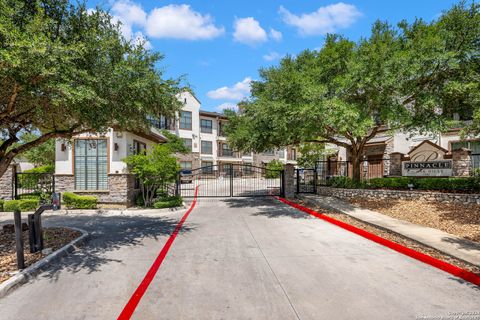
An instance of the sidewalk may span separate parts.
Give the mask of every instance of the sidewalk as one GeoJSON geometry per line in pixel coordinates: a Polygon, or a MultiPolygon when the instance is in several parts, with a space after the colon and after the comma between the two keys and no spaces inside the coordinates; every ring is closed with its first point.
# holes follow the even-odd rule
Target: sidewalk
{"type": "Polygon", "coordinates": [[[366,209],[358,208],[340,199],[331,197],[312,195],[302,195],[301,197],[307,204],[319,206],[328,209],[332,209],[343,213],[365,222],[394,232],[433,248],[439,251],[467,262],[480,267],[480,244],[439,230],[414,224],[409,222],[397,219],[366,209]]]}

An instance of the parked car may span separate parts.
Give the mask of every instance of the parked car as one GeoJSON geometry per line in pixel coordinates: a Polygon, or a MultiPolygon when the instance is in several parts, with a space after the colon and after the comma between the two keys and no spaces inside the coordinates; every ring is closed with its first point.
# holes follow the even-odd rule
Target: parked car
{"type": "Polygon", "coordinates": [[[180,183],[192,183],[193,179],[192,170],[186,169],[184,169],[180,171],[180,183]]]}

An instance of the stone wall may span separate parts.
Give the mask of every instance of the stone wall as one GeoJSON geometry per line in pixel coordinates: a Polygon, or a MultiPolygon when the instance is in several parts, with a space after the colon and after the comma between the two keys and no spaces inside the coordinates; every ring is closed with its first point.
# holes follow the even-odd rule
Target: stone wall
{"type": "Polygon", "coordinates": [[[382,199],[387,200],[391,199],[396,200],[418,200],[433,201],[447,203],[479,204],[480,204],[480,194],[469,194],[449,193],[435,192],[419,191],[397,190],[384,190],[352,189],[334,188],[318,186],[317,193],[321,195],[337,197],[343,199],[347,199],[357,197],[364,197],[374,199],[382,199]]]}
{"type": "Polygon", "coordinates": [[[452,151],[452,166],[453,176],[461,176],[465,177],[470,175],[471,167],[471,151],[467,149],[463,148],[461,148],[456,150],[452,151]]]}
{"type": "Polygon", "coordinates": [[[294,198],[295,194],[295,180],[294,182],[295,176],[295,168],[293,164],[286,164],[284,168],[284,180],[285,178],[284,185],[284,194],[285,198],[294,198]]]}
{"type": "Polygon", "coordinates": [[[14,165],[10,166],[9,166],[5,173],[0,178],[0,199],[10,200],[12,199],[13,191],[13,184],[14,174],[16,169],[14,165]]]}
{"type": "Polygon", "coordinates": [[[113,204],[128,207],[134,205],[135,197],[138,192],[135,188],[135,176],[130,174],[108,174],[108,182],[109,190],[93,191],[89,191],[75,190],[74,179],[74,175],[55,175],[55,188],[56,192],[64,193],[65,192],[73,192],[80,195],[89,195],[96,196],[100,204],[113,204]]]}

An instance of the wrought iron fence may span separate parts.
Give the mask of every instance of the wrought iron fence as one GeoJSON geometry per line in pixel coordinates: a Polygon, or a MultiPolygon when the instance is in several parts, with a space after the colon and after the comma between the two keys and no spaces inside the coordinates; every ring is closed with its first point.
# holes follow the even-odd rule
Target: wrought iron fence
{"type": "Polygon", "coordinates": [[[15,175],[13,193],[14,191],[13,198],[17,199],[22,198],[27,198],[30,196],[39,196],[44,194],[51,195],[55,190],[55,186],[54,175],[51,173],[16,173],[15,175]]]}
{"type": "MultiPolygon", "coordinates": [[[[321,185],[325,185],[329,179],[336,177],[353,177],[353,165],[351,161],[317,161],[316,165],[317,179],[317,184],[321,185]]],[[[390,159],[366,159],[361,161],[360,166],[360,176],[362,180],[367,180],[375,178],[381,178],[390,175],[391,164],[390,159]]]]}
{"type": "Polygon", "coordinates": [[[475,170],[480,170],[480,154],[471,154],[471,161],[472,171],[475,170]]]}

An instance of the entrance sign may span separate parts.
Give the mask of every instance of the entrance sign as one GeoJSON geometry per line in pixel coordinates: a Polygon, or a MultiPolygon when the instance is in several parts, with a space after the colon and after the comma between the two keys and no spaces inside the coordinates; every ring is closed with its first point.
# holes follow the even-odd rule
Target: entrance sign
{"type": "Polygon", "coordinates": [[[436,161],[428,161],[424,162],[408,161],[404,161],[402,164],[402,175],[405,176],[452,176],[452,160],[440,160],[436,161]]]}

